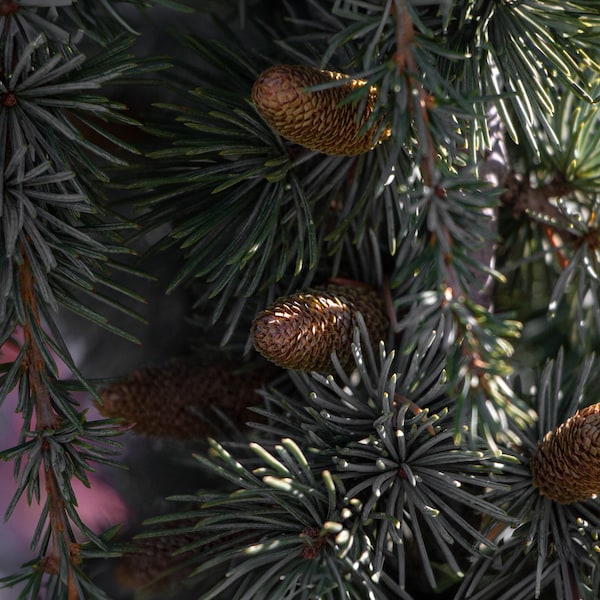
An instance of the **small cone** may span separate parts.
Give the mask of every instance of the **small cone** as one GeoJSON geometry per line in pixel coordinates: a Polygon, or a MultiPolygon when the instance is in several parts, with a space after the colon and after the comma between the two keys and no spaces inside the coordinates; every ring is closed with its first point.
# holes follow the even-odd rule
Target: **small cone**
{"type": "Polygon", "coordinates": [[[263,118],[282,137],[310,149],[333,155],[354,156],[372,149],[380,139],[376,139],[379,122],[359,136],[359,131],[372,113],[377,97],[377,89],[371,87],[363,113],[359,115],[359,103],[338,104],[358,87],[366,85],[364,81],[349,79],[347,75],[300,65],[280,65],[269,68],[258,77],[252,89],[252,99],[263,118]],[[318,91],[303,91],[307,87],[343,79],[349,80],[342,85],[318,91]]]}
{"type": "Polygon", "coordinates": [[[260,404],[262,398],[254,391],[267,381],[267,370],[261,369],[242,374],[235,372],[234,366],[225,364],[199,365],[183,361],[175,361],[169,365],[136,370],[124,381],[113,383],[99,392],[103,403],[99,408],[103,416],[124,418],[125,422],[132,425],[135,432],[151,436],[184,439],[214,435],[218,428],[213,425],[219,421],[218,416],[210,407],[216,407],[236,425],[242,427],[252,414],[246,408],[260,404]]]}
{"type": "Polygon", "coordinates": [[[578,501],[585,501],[595,494],[600,493],[600,403],[580,410],[555,429],[546,434],[531,459],[533,483],[539,489],[540,493],[562,504],[567,504],[578,501]]]}
{"type": "Polygon", "coordinates": [[[342,366],[349,369],[354,363],[351,348],[356,312],[362,314],[373,343],[385,337],[389,322],[385,314],[383,298],[371,288],[332,285],[322,290],[313,290],[278,299],[255,317],[253,328],[253,339],[255,347],[265,358],[282,367],[295,370],[327,372],[332,370],[331,354],[334,350],[342,366]]]}
{"type": "Polygon", "coordinates": [[[187,546],[199,540],[199,535],[183,533],[136,540],[134,550],[126,553],[120,558],[115,568],[115,578],[121,586],[133,590],[142,590],[147,587],[147,591],[162,594],[168,589],[177,587],[185,577],[190,575],[194,567],[186,567],[185,563],[189,558],[189,553],[179,553],[187,546]]]}

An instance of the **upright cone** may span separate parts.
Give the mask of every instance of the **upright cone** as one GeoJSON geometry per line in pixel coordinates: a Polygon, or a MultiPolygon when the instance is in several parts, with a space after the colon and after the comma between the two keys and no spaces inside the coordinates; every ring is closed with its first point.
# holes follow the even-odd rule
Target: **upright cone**
{"type": "Polygon", "coordinates": [[[381,296],[371,288],[332,285],[322,290],[310,290],[279,299],[257,315],[253,325],[253,339],[256,349],[267,359],[282,367],[295,370],[327,372],[332,370],[331,354],[335,351],[342,366],[349,369],[353,364],[351,345],[357,312],[362,314],[373,343],[384,337],[389,325],[381,296]]]}
{"type": "Polygon", "coordinates": [[[595,494],[600,493],[600,402],[579,411],[559,426],[545,435],[531,458],[531,466],[534,485],[539,489],[540,493],[562,504],[567,504],[578,501],[585,501],[595,494]]]}
{"type": "Polygon", "coordinates": [[[372,113],[377,97],[377,90],[371,86],[363,112],[359,113],[359,103],[340,104],[350,93],[367,83],[361,80],[352,80],[345,74],[298,65],[280,65],[269,68],[260,75],[253,86],[252,99],[263,118],[282,137],[310,149],[333,155],[351,156],[363,153],[373,148],[379,140],[376,136],[379,128],[378,122],[361,135],[360,130],[372,113]],[[347,80],[345,84],[317,91],[304,91],[306,87],[331,82],[338,80],[347,80]]]}

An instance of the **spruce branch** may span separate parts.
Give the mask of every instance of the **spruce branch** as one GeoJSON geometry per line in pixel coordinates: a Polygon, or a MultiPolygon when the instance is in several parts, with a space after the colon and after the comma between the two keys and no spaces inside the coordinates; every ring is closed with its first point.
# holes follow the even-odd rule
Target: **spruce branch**
{"type": "MultiPolygon", "coordinates": [[[[541,485],[538,468],[553,457],[539,454],[545,439],[550,440],[557,428],[569,427],[560,423],[578,423],[577,408],[585,404],[594,358],[589,358],[581,367],[575,380],[564,376],[564,354],[561,350],[555,361],[548,361],[537,383],[537,397],[538,417],[533,426],[525,429],[511,425],[520,439],[519,452],[514,454],[520,464],[506,465],[506,474],[511,486],[507,493],[501,492],[499,499],[507,508],[508,513],[518,518],[521,524],[499,547],[495,557],[501,569],[515,569],[510,578],[500,576],[490,580],[485,575],[496,569],[490,556],[477,558],[474,562],[458,592],[457,598],[539,598],[543,589],[550,589],[556,598],[568,600],[577,597],[593,597],[598,594],[598,583],[595,575],[598,560],[594,547],[600,520],[596,497],[569,497],[570,480],[556,481],[557,489],[563,490],[554,498],[548,496],[541,485]],[[525,576],[530,569],[535,571],[535,576],[525,576]]],[[[587,459],[588,450],[571,443],[560,466],[567,467],[570,453],[577,462],[580,453],[587,459]]],[[[501,539],[507,531],[500,527],[490,531],[491,537],[501,539]]],[[[582,409],[582,415],[594,408],[582,409]]]]}
{"type": "Polygon", "coordinates": [[[82,522],[75,508],[76,500],[69,480],[75,476],[89,486],[86,471],[91,470],[90,461],[114,464],[115,450],[102,439],[118,433],[110,423],[86,423],[84,417],[73,408],[73,401],[60,387],[56,377],[56,367],[43,344],[45,335],[41,332],[41,315],[38,306],[35,278],[26,256],[20,265],[18,275],[20,296],[25,319],[22,324],[24,339],[19,361],[23,405],[19,408],[25,416],[20,445],[0,453],[3,460],[14,460],[18,482],[17,489],[7,510],[7,519],[26,490],[29,502],[45,497],[44,505],[33,544],[39,552],[34,569],[25,569],[24,573],[2,579],[3,586],[12,586],[25,579],[27,583],[19,597],[36,597],[41,585],[45,585],[52,597],[63,597],[75,600],[85,596],[84,588],[96,589],[81,571],[81,542],[75,533],[73,525],[99,549],[106,551],[108,546],[82,522]]]}
{"type": "Polygon", "coordinates": [[[249,104],[247,98],[258,70],[229,49],[218,47],[213,48],[190,36],[185,41],[194,51],[226,71],[232,89],[211,90],[198,88],[187,99],[191,107],[166,107],[181,113],[182,127],[172,148],[152,154],[155,158],[171,159],[165,176],[136,184],[140,188],[153,187],[159,192],[141,202],[142,209],[150,209],[145,220],[145,228],[151,229],[166,221],[172,221],[174,227],[165,245],[180,244],[188,255],[184,266],[174,279],[171,289],[193,277],[206,277],[212,284],[211,297],[224,292],[229,299],[232,295],[248,297],[265,283],[272,285],[289,270],[296,274],[315,267],[318,255],[316,225],[319,219],[310,212],[315,200],[313,190],[307,191],[296,167],[311,159],[310,155],[291,157],[249,104]],[[238,218],[233,222],[223,218],[223,206],[234,206],[238,218]],[[235,232],[234,246],[226,253],[223,246],[231,237],[227,232],[235,232]],[[247,81],[246,93],[238,94],[238,86],[247,81]],[[289,187],[291,195],[284,193],[289,187]]]}
{"type": "MultiPolygon", "coordinates": [[[[590,34],[599,17],[598,7],[587,1],[577,1],[567,6],[553,0],[540,4],[536,2],[500,3],[472,2],[466,12],[457,2],[451,7],[456,19],[450,19],[448,30],[451,47],[470,54],[474,60],[448,64],[448,75],[466,92],[479,89],[482,97],[493,97],[507,131],[513,140],[530,145],[535,155],[544,150],[535,132],[544,131],[553,147],[558,146],[558,137],[550,121],[565,87],[588,101],[593,97],[593,73],[597,67],[597,40],[590,34]],[[587,18],[585,24],[580,21],[583,13],[587,18]]],[[[484,120],[478,122],[485,128],[484,120]]]]}
{"type": "Polygon", "coordinates": [[[405,76],[408,89],[407,93],[410,97],[414,97],[414,105],[411,110],[415,116],[417,130],[420,134],[419,141],[422,146],[419,163],[425,187],[432,187],[434,183],[436,156],[435,146],[429,125],[429,106],[432,100],[421,83],[414,81],[412,74],[416,74],[420,71],[411,47],[414,43],[415,34],[412,20],[405,1],[401,0],[390,6],[390,14],[395,14],[396,28],[396,44],[397,48],[394,58],[401,76],[405,76]]]}
{"type": "MultiPolygon", "coordinates": [[[[597,176],[597,145],[598,131],[597,108],[591,103],[566,89],[562,94],[551,123],[558,136],[558,144],[551,144],[546,132],[536,132],[543,160],[530,158],[510,172],[505,183],[507,189],[501,200],[517,220],[523,214],[532,221],[532,227],[536,228],[539,241],[532,246],[533,254],[556,282],[548,295],[549,316],[554,319],[567,304],[576,316],[578,325],[573,331],[585,345],[593,344],[598,332],[596,279],[598,275],[597,236],[597,215],[593,208],[597,195],[594,182],[597,176]]],[[[521,269],[518,261],[501,259],[506,272],[521,269]]]]}
{"type": "Polygon", "coordinates": [[[336,598],[341,594],[346,596],[384,598],[385,594],[371,579],[371,566],[364,561],[368,541],[352,516],[356,511],[356,503],[346,504],[337,481],[328,470],[320,472],[312,470],[309,456],[304,453],[293,439],[280,440],[272,452],[255,443],[249,445],[260,461],[252,470],[235,460],[227,450],[215,442],[211,441],[212,459],[196,456],[202,464],[233,483],[237,488],[234,493],[180,498],[184,502],[197,501],[200,509],[179,515],[196,519],[195,530],[205,540],[199,544],[205,552],[193,575],[207,582],[202,598],[206,600],[218,597],[225,593],[249,600],[260,593],[281,599],[293,594],[303,597],[336,598]],[[227,577],[212,584],[211,571],[227,571],[227,577]],[[284,569],[291,575],[281,580],[271,575],[284,569]],[[222,541],[217,548],[212,543],[217,534],[222,541]],[[245,522],[244,530],[240,531],[239,522],[245,522]]]}
{"type": "MultiPolygon", "coordinates": [[[[80,517],[73,485],[75,478],[89,488],[89,474],[97,464],[116,465],[120,446],[112,439],[122,432],[112,421],[88,421],[72,392],[97,393],[77,368],[64,341],[55,315],[60,305],[120,333],[80,297],[82,293],[132,316],[134,311],[100,290],[108,289],[138,300],[135,294],[122,289],[110,280],[111,269],[117,267],[108,257],[131,251],[123,246],[120,231],[132,226],[104,208],[105,199],[97,183],[109,180],[99,162],[124,165],[120,152],[134,149],[124,141],[108,149],[104,141],[95,142],[83,136],[84,124],[112,142],[117,138],[105,131],[101,122],[138,127],[139,122],[120,113],[125,106],[97,95],[97,90],[121,76],[134,74],[137,68],[128,51],[133,40],[121,37],[123,24],[108,2],[93,11],[103,25],[112,20],[112,48],[87,59],[79,50],[76,29],[65,2],[0,3],[0,138],[1,292],[2,343],[18,328],[24,336],[15,360],[3,368],[0,404],[11,391],[18,389],[17,411],[23,418],[18,444],[0,453],[1,459],[14,462],[16,488],[5,515],[8,520],[20,501],[43,506],[30,548],[37,555],[18,572],[1,580],[2,587],[20,586],[19,598],[38,598],[42,593],[51,598],[107,598],[83,570],[83,559],[97,554],[109,555],[109,539],[114,532],[99,536],[80,517]],[[63,381],[57,364],[61,359],[78,381],[74,384],[63,381]]],[[[94,18],[83,28],[91,33],[94,18]]]]}
{"type": "MultiPolygon", "coordinates": [[[[545,589],[567,598],[597,593],[597,561],[594,548],[597,518],[594,498],[567,509],[541,496],[530,467],[536,442],[560,424],[543,413],[572,395],[552,365],[543,372],[536,395],[523,393],[511,371],[522,361],[521,323],[495,310],[490,281],[504,285],[504,241],[513,239],[496,224],[518,205],[529,221],[516,253],[521,261],[545,261],[553,290],[540,303],[554,312],[561,299],[577,298],[568,319],[585,333],[585,319],[596,319],[596,152],[584,139],[597,140],[593,81],[598,71],[597,6],[588,2],[432,2],[339,0],[334,3],[312,0],[281,10],[292,19],[266,19],[260,30],[268,36],[266,55],[246,60],[221,47],[191,41],[194,49],[230,78],[216,90],[205,84],[178,114],[200,140],[180,128],[173,146],[157,155],[176,177],[146,181],[157,190],[147,203],[152,228],[170,222],[180,239],[188,261],[177,283],[196,277],[206,283],[199,306],[214,308],[214,323],[227,324],[229,340],[244,326],[258,296],[269,309],[260,315],[274,331],[267,343],[275,346],[287,333],[278,319],[288,317],[303,296],[296,293],[334,271],[353,271],[367,240],[372,239],[381,281],[390,280],[388,303],[393,307],[394,335],[374,346],[364,319],[357,314],[350,359],[326,343],[319,320],[308,318],[294,335],[286,335],[283,351],[324,349],[325,362],[282,362],[284,367],[314,369],[321,373],[288,372],[288,379],[263,390],[252,458],[239,445],[212,445],[212,456],[199,461],[235,487],[235,493],[186,496],[179,499],[203,504],[192,512],[208,544],[242,518],[254,529],[212,550],[196,571],[202,582],[212,568],[221,570],[208,596],[230,593],[242,598],[263,586],[276,597],[292,593],[309,572],[293,558],[322,560],[325,541],[322,506],[342,506],[355,544],[369,555],[369,563],[356,563],[361,576],[377,585],[350,591],[408,597],[444,584],[436,563],[442,563],[459,596],[529,598],[545,589]],[[228,229],[202,194],[216,196],[235,218],[243,195],[283,183],[269,198],[274,212],[282,209],[280,193],[302,191],[314,223],[315,262],[293,268],[276,237],[270,246],[247,222],[255,219],[249,210],[228,229]],[[336,112],[304,109],[330,92],[341,92],[349,80],[362,83],[339,103],[359,120],[366,106],[370,114],[362,128],[390,129],[390,135],[358,157],[333,158],[316,154],[320,115],[336,112]],[[286,115],[287,96],[269,88],[266,94],[294,131],[266,128],[247,101],[252,83],[264,70],[286,86],[295,75],[327,70],[350,75],[333,81],[295,81],[286,115]],[[297,135],[294,108],[300,109],[306,130],[297,135]],[[250,257],[243,238],[263,244],[250,257]],[[411,557],[425,586],[410,578],[411,557]],[[235,302],[235,318],[226,317],[230,301],[235,302]],[[504,132],[515,142],[506,153],[504,132]],[[237,280],[234,271],[250,269],[237,280]]],[[[264,230],[306,224],[301,212],[275,216],[264,230]]],[[[344,586],[312,572],[315,587],[323,597],[344,586]]],[[[255,96],[256,107],[264,115],[265,100],[255,96]]],[[[327,124],[326,131],[336,133],[339,123],[327,124]]]]}
{"type": "Polygon", "coordinates": [[[405,561],[414,548],[425,566],[425,575],[430,586],[435,588],[437,583],[432,556],[440,552],[458,577],[461,571],[459,555],[453,543],[461,546],[467,555],[472,549],[472,536],[486,547],[491,543],[461,516],[462,511],[451,509],[448,503],[462,502],[504,522],[511,519],[476,491],[497,485],[498,494],[504,487],[501,476],[492,483],[488,478],[494,454],[482,441],[463,439],[459,446],[454,443],[453,403],[446,394],[449,390],[444,375],[445,356],[439,338],[416,333],[417,325],[406,336],[404,350],[388,354],[382,341],[375,354],[364,323],[359,320],[360,326],[354,332],[353,354],[360,377],[353,382],[338,363],[335,376],[294,374],[292,378],[298,393],[291,395],[272,390],[264,395],[277,410],[258,412],[269,419],[270,425],[256,424],[257,429],[274,436],[289,435],[297,439],[306,438],[315,457],[315,467],[325,468],[332,463],[346,487],[347,498],[360,500],[362,522],[372,539],[375,572],[385,572],[403,591],[415,586],[405,568],[405,561]],[[457,491],[464,484],[464,491],[457,491]]]}
{"type": "MultiPolygon", "coordinates": [[[[2,584],[24,586],[22,597],[106,597],[85,574],[85,560],[127,550],[119,571],[125,585],[162,597],[174,581],[197,587],[203,598],[439,598],[508,600],[596,598],[600,593],[596,399],[593,351],[600,331],[598,187],[600,180],[598,94],[600,12],[597,1],[315,0],[296,2],[241,0],[202,3],[202,11],[216,11],[210,34],[176,34],[174,68],[163,74],[144,139],[151,146],[136,168],[125,165],[124,154],[138,152],[114,131],[140,127],[119,102],[99,96],[108,83],[143,77],[149,62],[132,58],[122,31],[135,32],[135,22],[106,0],[9,2],[0,0],[0,343],[9,343],[17,326],[24,332],[13,361],[0,366],[0,401],[15,389],[23,425],[19,441],[0,456],[14,462],[17,485],[7,516],[23,501],[43,504],[34,537],[35,560],[2,584]],[[151,237],[151,259],[179,250],[168,291],[186,287],[193,315],[167,314],[168,321],[190,318],[191,355],[234,358],[218,367],[187,363],[140,370],[98,392],[76,367],[55,312],[64,307],[127,337],[95,307],[99,304],[135,320],[140,296],[115,283],[114,271],[134,272],[114,259],[151,237]],[[149,520],[152,528],[125,547],[89,529],[77,510],[73,479],[90,486],[92,467],[116,462],[118,424],[88,420],[72,393],[81,388],[95,398],[105,412],[154,437],[165,434],[205,447],[207,433],[218,435],[180,483],[195,490],[174,497],[175,511],[149,520]],[[133,225],[108,210],[102,187],[114,166],[128,179],[119,196],[142,227],[124,242],[133,225]],[[243,365],[253,343],[283,368],[261,378],[243,365]],[[255,418],[248,433],[239,405],[249,400],[255,418]],[[95,41],[105,50],[84,58],[79,49],[95,41]],[[60,378],[58,359],[71,369],[75,383],[60,378]],[[229,29],[238,13],[248,30],[229,29]]],[[[145,9],[161,2],[133,0],[128,5],[145,9]]]]}

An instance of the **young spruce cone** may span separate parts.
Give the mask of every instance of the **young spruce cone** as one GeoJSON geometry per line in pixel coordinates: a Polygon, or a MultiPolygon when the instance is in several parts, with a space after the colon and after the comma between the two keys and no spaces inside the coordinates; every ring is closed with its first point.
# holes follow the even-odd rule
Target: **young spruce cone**
{"type": "Polygon", "coordinates": [[[382,297],[372,288],[330,285],[323,289],[316,289],[281,298],[259,313],[253,322],[253,339],[256,349],[267,359],[284,368],[306,371],[328,372],[332,370],[331,354],[334,350],[342,366],[347,369],[354,365],[351,348],[356,312],[362,313],[372,343],[384,338],[389,325],[382,297]]]}
{"type": "Polygon", "coordinates": [[[339,105],[341,101],[358,87],[367,83],[361,80],[350,80],[347,75],[300,65],[280,65],[269,68],[258,77],[252,89],[252,99],[263,118],[282,137],[310,149],[333,155],[352,156],[363,153],[373,148],[379,140],[376,136],[380,122],[374,125],[360,136],[359,131],[372,113],[377,97],[377,89],[371,86],[362,116],[358,112],[360,103],[350,103],[339,105]],[[349,80],[342,85],[318,91],[303,91],[306,87],[343,79],[349,80]]]}
{"type": "Polygon", "coordinates": [[[183,579],[191,574],[195,565],[186,567],[185,563],[189,558],[189,552],[181,553],[185,546],[198,542],[199,534],[185,533],[159,536],[151,538],[136,540],[134,549],[121,557],[115,568],[115,577],[120,585],[132,590],[151,590],[164,597],[164,592],[168,589],[177,587],[183,579]]]}
{"type": "Polygon", "coordinates": [[[559,426],[545,435],[531,459],[531,466],[534,484],[542,494],[562,504],[588,500],[592,495],[600,493],[600,403],[580,410],[559,426]]]}
{"type": "Polygon", "coordinates": [[[215,435],[215,428],[212,424],[218,421],[218,415],[210,408],[215,407],[241,428],[252,415],[246,408],[260,404],[262,398],[254,391],[266,381],[268,370],[260,369],[242,374],[236,373],[233,366],[223,363],[208,365],[200,365],[184,361],[174,361],[166,366],[148,368],[135,371],[125,380],[110,385],[99,392],[104,404],[98,408],[105,417],[121,417],[134,427],[134,431],[151,436],[183,439],[215,435]]]}

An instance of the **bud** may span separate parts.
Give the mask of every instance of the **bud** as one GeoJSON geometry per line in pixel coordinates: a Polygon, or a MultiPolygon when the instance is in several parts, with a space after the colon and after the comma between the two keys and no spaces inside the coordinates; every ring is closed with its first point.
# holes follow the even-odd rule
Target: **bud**
{"type": "Polygon", "coordinates": [[[371,288],[331,285],[324,289],[317,289],[281,298],[259,313],[253,323],[253,339],[256,349],[267,359],[284,368],[297,370],[326,372],[332,370],[331,354],[335,351],[342,366],[347,369],[354,365],[351,347],[357,312],[362,314],[372,342],[376,342],[384,337],[389,325],[382,297],[371,288]]]}
{"type": "MultiPolygon", "coordinates": [[[[252,89],[252,99],[263,118],[282,137],[310,149],[333,155],[354,156],[372,149],[379,141],[376,137],[380,123],[376,123],[363,134],[358,133],[372,113],[377,97],[376,87],[371,87],[362,114],[358,114],[360,102],[349,102],[340,106],[340,102],[359,87],[366,85],[365,80],[353,80],[344,74],[298,65],[280,65],[269,68],[258,77],[252,89]],[[304,91],[305,87],[347,79],[345,84],[317,91],[304,91]]],[[[381,137],[388,137],[388,131],[381,137]]]]}
{"type": "Polygon", "coordinates": [[[251,415],[246,408],[259,404],[262,398],[254,391],[266,381],[269,369],[259,369],[246,373],[236,372],[234,366],[225,364],[200,365],[184,361],[174,361],[166,366],[148,368],[135,371],[124,380],[110,385],[99,392],[103,403],[98,409],[105,417],[119,417],[134,426],[134,431],[152,436],[185,439],[216,434],[214,424],[218,417],[211,407],[215,407],[236,425],[242,427],[251,415]]]}
{"type": "Polygon", "coordinates": [[[531,467],[534,485],[539,489],[540,493],[562,504],[567,504],[578,501],[585,501],[595,494],[600,493],[600,403],[580,410],[558,427],[546,434],[531,458],[531,467]]]}

